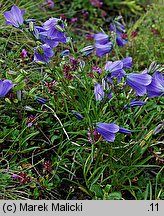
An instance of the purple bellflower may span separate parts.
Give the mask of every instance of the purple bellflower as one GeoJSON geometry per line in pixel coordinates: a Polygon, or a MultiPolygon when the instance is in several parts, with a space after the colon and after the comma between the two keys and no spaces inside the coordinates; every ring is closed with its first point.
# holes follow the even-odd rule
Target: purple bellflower
{"type": "Polygon", "coordinates": [[[119,130],[120,129],[118,125],[114,124],[100,123],[102,122],[96,124],[96,129],[102,136],[106,141],[114,142],[115,138],[115,132],[116,134],[119,130]]]}
{"type": "Polygon", "coordinates": [[[94,44],[96,48],[96,55],[100,57],[102,57],[108,53],[112,51],[113,45],[113,43],[111,42],[107,42],[109,43],[103,44],[96,43],[94,44]]]}
{"type": "Polygon", "coordinates": [[[127,68],[128,69],[132,67],[133,63],[132,61],[132,57],[127,57],[122,60],[123,66],[123,68],[127,68]]]}
{"type": "Polygon", "coordinates": [[[6,20],[6,24],[12,25],[13,26],[17,28],[18,28],[23,25],[24,19],[23,17],[25,10],[20,10],[19,7],[18,8],[15,4],[14,7],[13,5],[10,11],[8,11],[4,12],[4,16],[6,20]]]}
{"type": "Polygon", "coordinates": [[[111,76],[108,77],[112,76],[110,77],[114,77],[118,78],[118,83],[119,83],[122,77],[126,75],[126,73],[123,69],[123,62],[121,61],[117,61],[113,62],[111,61],[107,61],[105,66],[105,70],[109,73],[107,74],[111,76]]]}
{"type": "Polygon", "coordinates": [[[152,79],[152,77],[151,76],[147,74],[147,70],[144,70],[141,74],[133,73],[131,73],[127,75],[126,84],[133,88],[136,91],[136,95],[139,96],[144,96],[142,95],[146,94],[147,90],[147,86],[151,83],[152,79]]]}
{"type": "Polygon", "coordinates": [[[49,40],[50,39],[57,41],[55,42],[58,42],[66,43],[66,37],[64,31],[65,31],[64,26],[64,24],[63,24],[61,19],[54,18],[50,18],[50,19],[46,21],[43,25],[44,30],[48,31],[47,32],[47,36],[49,40]]]}
{"type": "Polygon", "coordinates": [[[151,98],[158,96],[164,95],[164,78],[162,74],[163,73],[161,73],[158,71],[157,70],[154,74],[153,79],[152,77],[152,81],[147,87],[148,97],[151,98]]]}
{"type": "Polygon", "coordinates": [[[96,43],[101,44],[103,44],[101,45],[105,44],[109,42],[109,38],[108,35],[102,32],[100,32],[94,35],[94,41],[95,39],[96,43]]]}
{"type": "Polygon", "coordinates": [[[94,87],[94,92],[96,101],[99,101],[103,100],[104,96],[103,86],[99,84],[95,84],[94,87]]]}
{"type": "Polygon", "coordinates": [[[113,43],[108,41],[110,40],[109,39],[107,34],[100,32],[94,35],[95,42],[96,41],[94,45],[96,49],[96,55],[100,57],[101,57],[110,52],[111,52],[111,51],[113,47],[113,43]]]}
{"type": "Polygon", "coordinates": [[[0,80],[0,97],[4,97],[11,89],[11,87],[12,89],[14,85],[13,85],[11,80],[3,80],[5,81],[0,80]]]}
{"type": "Polygon", "coordinates": [[[39,46],[34,48],[34,61],[40,63],[38,62],[47,63],[54,54],[54,53],[49,45],[45,44],[39,46]]]}
{"type": "Polygon", "coordinates": [[[115,32],[116,34],[116,41],[118,45],[119,46],[123,47],[126,43],[127,45],[127,41],[124,39],[123,34],[124,32],[125,34],[125,29],[123,25],[119,22],[115,20],[114,23],[115,24],[110,24],[110,30],[111,32],[115,32]]]}

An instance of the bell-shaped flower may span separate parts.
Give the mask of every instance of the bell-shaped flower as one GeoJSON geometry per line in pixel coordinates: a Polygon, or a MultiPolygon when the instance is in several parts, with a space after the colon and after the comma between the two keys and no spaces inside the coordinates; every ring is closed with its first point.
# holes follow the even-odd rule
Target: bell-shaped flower
{"type": "Polygon", "coordinates": [[[115,132],[116,134],[119,130],[119,126],[115,124],[111,124],[103,123],[100,122],[96,124],[96,129],[102,136],[106,141],[114,142],[115,138],[115,132]]]}
{"type": "Polygon", "coordinates": [[[43,28],[47,31],[47,35],[48,39],[51,39],[57,42],[67,43],[66,42],[66,36],[64,32],[65,32],[64,25],[62,22],[62,20],[55,18],[50,18],[50,19],[46,21],[43,25],[43,28]]]}
{"type": "Polygon", "coordinates": [[[113,43],[111,42],[107,42],[109,43],[103,44],[96,43],[94,44],[96,48],[96,55],[100,57],[102,57],[108,53],[112,51],[113,45],[113,43]]]}
{"type": "Polygon", "coordinates": [[[11,80],[2,80],[4,81],[0,80],[0,97],[4,97],[11,89],[11,87],[12,89],[14,85],[13,85],[11,80]]]}
{"type": "Polygon", "coordinates": [[[108,43],[109,42],[109,38],[108,35],[102,32],[100,32],[94,35],[94,41],[95,39],[96,43],[101,44],[103,45],[108,43]]]}
{"type": "Polygon", "coordinates": [[[107,78],[112,77],[118,78],[118,83],[119,83],[122,77],[126,75],[126,73],[123,69],[123,62],[119,60],[120,61],[111,62],[113,61],[107,61],[105,66],[105,70],[108,72],[109,76],[109,77],[107,78]]]}
{"type": "Polygon", "coordinates": [[[127,57],[122,60],[123,66],[123,68],[127,68],[128,69],[132,67],[133,63],[132,61],[132,57],[127,57]]]}
{"type": "Polygon", "coordinates": [[[147,87],[148,97],[151,98],[158,96],[164,95],[164,78],[162,74],[163,73],[161,73],[158,71],[157,70],[154,74],[153,79],[152,77],[152,81],[147,87]]]}
{"type": "Polygon", "coordinates": [[[147,90],[147,86],[151,83],[152,79],[152,77],[151,76],[147,74],[147,70],[144,70],[141,74],[133,73],[131,73],[127,75],[126,84],[133,88],[136,91],[136,95],[139,96],[144,96],[142,95],[146,94],[147,90]]]}
{"type": "Polygon", "coordinates": [[[25,10],[21,10],[20,8],[15,5],[13,6],[12,7],[10,11],[8,11],[4,12],[4,16],[6,20],[6,24],[12,25],[13,26],[17,28],[18,28],[23,25],[24,19],[23,17],[25,10]]]}
{"type": "Polygon", "coordinates": [[[43,63],[47,63],[54,54],[54,53],[49,45],[45,44],[44,44],[42,45],[41,45],[37,47],[34,48],[34,61],[39,63],[39,62],[43,63]]]}

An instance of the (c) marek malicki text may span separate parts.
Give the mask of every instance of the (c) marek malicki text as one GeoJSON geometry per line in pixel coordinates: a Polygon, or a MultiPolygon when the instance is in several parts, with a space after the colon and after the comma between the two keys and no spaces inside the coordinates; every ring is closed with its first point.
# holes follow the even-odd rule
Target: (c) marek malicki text
{"type": "Polygon", "coordinates": [[[32,204],[24,203],[20,203],[19,207],[19,211],[22,212],[37,212],[44,211],[42,212],[50,211],[54,212],[54,211],[58,212],[62,211],[60,212],[70,212],[74,211],[77,212],[81,212],[83,211],[83,207],[82,203],[71,203],[67,202],[63,204],[59,203],[61,202],[55,202],[57,203],[45,204],[47,203],[39,204],[32,204]]]}

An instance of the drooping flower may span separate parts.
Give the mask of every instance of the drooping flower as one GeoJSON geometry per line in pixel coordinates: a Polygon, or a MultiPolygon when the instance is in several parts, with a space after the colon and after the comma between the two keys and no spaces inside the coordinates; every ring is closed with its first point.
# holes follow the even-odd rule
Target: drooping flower
{"type": "Polygon", "coordinates": [[[118,125],[114,124],[100,123],[102,122],[96,124],[96,129],[102,136],[106,141],[114,142],[115,138],[115,132],[116,134],[119,130],[120,129],[118,125]]]}
{"type": "Polygon", "coordinates": [[[34,48],[34,61],[37,62],[47,63],[54,54],[54,53],[49,45],[45,44],[44,44],[42,45],[41,45],[37,47],[34,48]]]}
{"type": "Polygon", "coordinates": [[[104,96],[103,86],[99,84],[95,84],[94,87],[94,92],[96,101],[99,101],[103,100],[104,96]]]}
{"type": "Polygon", "coordinates": [[[116,42],[118,45],[119,46],[123,47],[126,43],[127,45],[127,42],[124,37],[125,29],[125,27],[119,22],[117,18],[116,18],[112,24],[110,24],[110,28],[109,26],[111,32],[115,32],[116,36],[116,42]]]}
{"type": "Polygon", "coordinates": [[[127,76],[126,83],[136,91],[136,95],[139,96],[144,96],[142,95],[146,94],[147,90],[147,86],[151,83],[152,78],[151,76],[147,74],[147,70],[144,70],[141,74],[133,73],[128,74],[127,76]]]}
{"type": "Polygon", "coordinates": [[[123,68],[127,68],[128,69],[132,67],[133,63],[132,61],[132,57],[127,57],[122,60],[123,66],[123,68]]]}
{"type": "Polygon", "coordinates": [[[94,35],[94,41],[95,39],[96,43],[101,44],[103,45],[108,43],[109,42],[109,38],[108,35],[102,32],[100,32],[94,35]]]}
{"type": "Polygon", "coordinates": [[[163,73],[161,73],[158,71],[157,70],[154,74],[153,79],[152,77],[152,81],[147,87],[148,97],[151,98],[158,96],[164,95],[164,78],[162,74],[163,73]]]}
{"type": "Polygon", "coordinates": [[[94,35],[95,42],[96,41],[94,45],[96,49],[96,55],[100,57],[101,57],[110,52],[111,52],[111,51],[113,47],[113,43],[111,42],[109,42],[109,38],[108,35],[102,32],[100,32],[94,35]]]}
{"type": "Polygon", "coordinates": [[[24,19],[23,17],[25,10],[21,10],[20,8],[15,5],[13,6],[12,7],[10,11],[8,11],[4,12],[4,16],[6,20],[6,24],[12,25],[13,26],[17,28],[18,28],[23,25],[24,19]]]}
{"type": "Polygon", "coordinates": [[[64,25],[61,19],[54,18],[50,18],[50,19],[46,21],[43,25],[44,30],[48,31],[47,32],[47,36],[49,40],[50,39],[57,41],[55,42],[58,42],[66,43],[66,36],[64,32],[65,31],[64,26],[64,25]]]}
{"type": "Polygon", "coordinates": [[[126,73],[123,69],[123,62],[119,60],[120,61],[111,62],[113,61],[107,61],[105,67],[105,69],[108,73],[109,77],[112,77],[110,78],[114,77],[118,79],[118,83],[119,83],[122,77],[126,75],[126,73]]]}
{"type": "Polygon", "coordinates": [[[124,38],[122,33],[119,34],[117,34],[116,41],[118,45],[118,46],[123,47],[124,47],[125,44],[126,46],[127,42],[124,38]]]}
{"type": "Polygon", "coordinates": [[[109,43],[103,44],[96,43],[94,44],[96,48],[96,55],[100,57],[102,57],[108,53],[112,51],[113,45],[113,43],[111,42],[107,42],[109,43]]]}
{"type": "Polygon", "coordinates": [[[4,81],[0,80],[0,97],[3,97],[12,89],[14,85],[13,85],[11,80],[2,80],[4,81]]]}

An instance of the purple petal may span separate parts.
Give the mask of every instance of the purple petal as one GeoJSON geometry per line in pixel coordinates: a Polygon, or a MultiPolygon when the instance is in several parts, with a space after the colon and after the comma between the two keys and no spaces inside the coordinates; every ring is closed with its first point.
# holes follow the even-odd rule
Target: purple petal
{"type": "Polygon", "coordinates": [[[96,48],[96,55],[100,57],[101,57],[110,52],[111,52],[113,44],[111,43],[113,42],[109,42],[109,43],[103,45],[98,43],[96,43],[94,44],[96,48]]]}
{"type": "Polygon", "coordinates": [[[116,40],[116,41],[118,45],[118,46],[123,47],[124,47],[125,44],[127,44],[127,41],[123,39],[120,35],[117,35],[116,40]]]}
{"type": "Polygon", "coordinates": [[[94,92],[96,101],[100,101],[103,100],[104,97],[104,93],[102,85],[98,84],[95,84],[94,87],[94,92]]]}
{"type": "Polygon", "coordinates": [[[11,11],[4,12],[4,16],[6,20],[6,24],[8,24],[13,25],[13,26],[18,28],[19,26],[23,24],[24,20],[23,17],[25,10],[21,10],[16,6],[14,5],[11,9],[11,11]]]}
{"type": "Polygon", "coordinates": [[[98,43],[102,45],[107,44],[109,42],[108,35],[104,33],[100,32],[94,35],[94,39],[96,40],[96,43],[98,43]]]}
{"type": "Polygon", "coordinates": [[[0,97],[4,97],[10,90],[14,85],[13,85],[11,80],[3,80],[5,81],[0,80],[0,97]]]}
{"type": "Polygon", "coordinates": [[[164,94],[164,79],[162,74],[158,71],[156,72],[155,72],[151,82],[150,85],[147,86],[148,96],[149,97],[151,98],[156,96],[160,96],[164,94]]]}
{"type": "Polygon", "coordinates": [[[120,126],[119,131],[120,133],[129,134],[131,134],[131,131],[125,128],[121,128],[120,126]]]}
{"type": "Polygon", "coordinates": [[[100,128],[97,128],[97,130],[103,137],[106,141],[114,142],[115,138],[115,134],[100,128]]]}
{"type": "Polygon", "coordinates": [[[100,123],[99,123],[95,124],[97,125],[97,128],[102,128],[100,129],[106,130],[112,133],[115,133],[119,131],[119,126],[115,124],[100,123]]]}
{"type": "Polygon", "coordinates": [[[122,61],[118,61],[112,62],[108,61],[107,63],[106,61],[105,70],[110,72],[111,72],[111,73],[122,69],[123,68],[123,64],[122,61]]]}
{"type": "Polygon", "coordinates": [[[133,64],[132,61],[132,57],[127,57],[122,60],[123,64],[123,68],[127,68],[127,69],[131,68],[133,64]]]}

